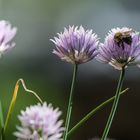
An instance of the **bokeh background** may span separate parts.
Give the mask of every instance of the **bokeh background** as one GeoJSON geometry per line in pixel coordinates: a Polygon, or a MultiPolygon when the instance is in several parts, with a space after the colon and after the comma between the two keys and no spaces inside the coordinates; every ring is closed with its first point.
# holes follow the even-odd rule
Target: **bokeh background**
{"type": "MultiPolygon", "coordinates": [[[[4,115],[5,117],[11,98],[15,83],[20,78],[24,78],[27,87],[37,92],[43,100],[53,104],[54,107],[59,107],[63,112],[62,119],[65,118],[68,99],[72,75],[73,66],[58,59],[52,52],[54,45],[49,39],[53,38],[57,32],[63,31],[63,28],[72,25],[82,25],[87,29],[93,29],[99,36],[101,41],[103,41],[106,34],[112,27],[121,27],[126,26],[131,27],[140,32],[140,1],[136,0],[68,0],[0,0],[0,20],[6,19],[19,29],[15,39],[16,47],[8,53],[3,56],[0,61],[0,99],[3,105],[4,115]]],[[[111,66],[100,63],[94,60],[86,64],[80,65],[78,73],[78,80],[74,100],[74,108],[71,126],[72,126],[87,113],[103,101],[114,95],[119,74],[119,71],[113,69],[111,66]]],[[[130,91],[121,98],[117,112],[109,136],[118,140],[139,140],[140,120],[140,69],[136,67],[131,67],[127,69],[125,80],[124,88],[130,87],[130,91]]],[[[103,110],[99,112],[69,138],[71,140],[90,140],[94,137],[100,137],[102,133],[110,110],[111,104],[103,110]]],[[[11,134],[16,130],[16,126],[19,122],[16,115],[19,114],[21,109],[25,109],[29,104],[36,104],[37,100],[31,95],[25,92],[21,86],[18,96],[15,109],[14,110],[10,125],[7,132],[7,140],[13,140],[17,139],[11,134]]]]}

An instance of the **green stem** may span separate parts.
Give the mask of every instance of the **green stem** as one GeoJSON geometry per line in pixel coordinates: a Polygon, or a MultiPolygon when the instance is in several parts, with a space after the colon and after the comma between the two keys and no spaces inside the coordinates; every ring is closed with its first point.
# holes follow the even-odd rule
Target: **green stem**
{"type": "Polygon", "coordinates": [[[1,140],[5,140],[4,129],[2,127],[1,134],[1,140]]]}
{"type": "Polygon", "coordinates": [[[0,103],[0,127],[3,128],[4,126],[3,111],[2,108],[1,100],[0,103]]]}
{"type": "Polygon", "coordinates": [[[1,128],[0,139],[3,140],[5,139],[3,130],[4,126],[3,111],[2,108],[1,100],[0,103],[0,120],[1,128]]]}
{"type": "MultiPolygon", "coordinates": [[[[96,113],[97,112],[103,108],[108,104],[114,100],[115,98],[115,96],[112,97],[104,102],[100,104],[100,105],[95,108],[84,117],[82,118],[84,119],[82,119],[68,132],[68,136],[69,136],[74,132],[85,123],[92,117],[93,117],[94,113],[95,115],[96,113]]],[[[119,94],[122,95],[125,93],[126,93],[127,90],[128,92],[128,88],[124,90],[119,94]]]]}
{"type": "Polygon", "coordinates": [[[66,118],[65,127],[64,135],[63,139],[66,140],[67,140],[67,136],[70,122],[72,110],[73,100],[73,94],[75,86],[77,74],[78,65],[76,64],[75,63],[74,68],[73,75],[71,87],[70,93],[68,106],[66,118]]]}
{"type": "Polygon", "coordinates": [[[123,83],[125,72],[125,68],[122,68],[119,80],[116,92],[114,101],[112,107],[108,120],[103,133],[101,140],[106,140],[107,137],[112,123],[114,117],[118,104],[120,96],[120,94],[119,94],[121,91],[123,83]]]}

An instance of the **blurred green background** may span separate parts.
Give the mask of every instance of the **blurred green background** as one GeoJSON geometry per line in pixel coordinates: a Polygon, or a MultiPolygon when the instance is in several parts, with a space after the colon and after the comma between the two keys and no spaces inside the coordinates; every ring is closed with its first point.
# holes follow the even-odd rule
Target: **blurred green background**
{"type": "MultiPolygon", "coordinates": [[[[37,92],[43,100],[53,104],[54,107],[59,107],[63,112],[62,118],[65,118],[72,73],[73,68],[72,65],[61,61],[52,52],[54,45],[49,39],[53,38],[57,32],[63,31],[63,28],[69,25],[82,25],[87,29],[91,29],[98,34],[102,42],[106,34],[112,27],[121,27],[126,26],[131,27],[135,30],[140,31],[140,1],[136,0],[131,1],[127,0],[51,0],[0,0],[0,19],[9,21],[19,29],[15,39],[16,44],[16,48],[15,48],[3,56],[0,61],[0,99],[3,105],[4,115],[6,116],[7,111],[12,95],[15,83],[20,78],[24,78],[27,87],[37,92]]],[[[95,60],[79,66],[78,79],[74,100],[74,107],[72,121],[72,126],[88,112],[103,101],[114,95],[119,74],[119,71],[115,70],[110,65],[101,64],[95,60]]],[[[109,136],[118,140],[139,140],[140,120],[140,112],[139,108],[140,104],[140,86],[139,88],[140,80],[140,69],[136,67],[131,67],[127,69],[124,87],[130,87],[129,92],[121,98],[118,110],[115,117],[109,136]]],[[[102,133],[110,110],[111,104],[103,110],[97,113],[93,118],[70,137],[71,140],[90,140],[96,136],[100,137],[102,133]]],[[[16,139],[12,134],[15,130],[17,124],[19,124],[17,117],[21,109],[25,109],[29,104],[36,104],[37,100],[31,95],[25,92],[21,86],[18,97],[9,128],[7,132],[7,140],[12,140],[16,139]]]]}

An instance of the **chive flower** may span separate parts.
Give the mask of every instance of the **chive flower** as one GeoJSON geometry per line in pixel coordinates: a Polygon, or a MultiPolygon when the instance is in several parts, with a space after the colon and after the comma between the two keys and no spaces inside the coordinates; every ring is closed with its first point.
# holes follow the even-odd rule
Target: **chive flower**
{"type": "Polygon", "coordinates": [[[12,27],[10,23],[7,21],[2,20],[1,22],[0,20],[0,55],[1,55],[6,52],[13,48],[14,46],[15,48],[15,43],[13,42],[11,42],[15,35],[16,35],[17,29],[16,27],[12,27]]]}
{"type": "Polygon", "coordinates": [[[140,43],[139,32],[137,32],[133,30],[130,28],[122,27],[124,28],[115,28],[110,31],[109,32],[105,39],[104,43],[100,43],[99,48],[99,53],[97,57],[97,60],[104,63],[107,63],[114,67],[115,69],[122,70],[122,67],[125,68],[130,65],[135,65],[140,66],[140,43]]]}
{"type": "Polygon", "coordinates": [[[87,62],[94,58],[97,54],[98,53],[97,51],[98,39],[96,34],[91,30],[85,30],[82,26],[78,27],[78,26],[75,27],[70,25],[68,29],[64,28],[64,32],[58,33],[58,37],[53,37],[55,38],[50,40],[55,44],[56,47],[53,51],[54,55],[55,54],[63,60],[67,62],[69,62],[73,64],[79,64],[87,62]]]}
{"type": "Polygon", "coordinates": [[[40,104],[28,107],[27,107],[25,111],[21,111],[21,115],[18,116],[19,119],[21,123],[21,126],[17,126],[17,131],[13,134],[20,140],[29,140],[27,139],[34,140],[61,140],[61,137],[64,129],[62,126],[63,121],[62,120],[58,120],[61,114],[61,112],[58,108],[54,109],[53,108],[51,104],[47,105],[47,103],[43,103],[43,105],[40,104]]]}

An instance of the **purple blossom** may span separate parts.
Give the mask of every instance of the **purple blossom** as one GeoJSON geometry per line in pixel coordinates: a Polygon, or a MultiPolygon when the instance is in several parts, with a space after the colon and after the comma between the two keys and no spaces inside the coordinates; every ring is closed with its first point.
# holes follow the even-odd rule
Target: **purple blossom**
{"type": "Polygon", "coordinates": [[[21,115],[18,116],[19,119],[21,123],[21,127],[17,126],[17,130],[19,130],[13,134],[20,140],[25,140],[29,139],[34,140],[61,140],[62,133],[64,129],[61,126],[63,122],[62,120],[58,120],[61,114],[61,113],[58,108],[54,109],[53,108],[51,104],[47,105],[45,102],[43,105],[40,105],[40,104],[28,107],[27,107],[25,111],[21,111],[21,115]]]}
{"type": "Polygon", "coordinates": [[[6,21],[2,20],[1,22],[0,20],[0,55],[1,55],[9,50],[14,47],[15,47],[15,43],[11,43],[11,41],[14,37],[16,34],[17,30],[18,29],[14,27],[12,28],[10,23],[6,21]]]}
{"type": "Polygon", "coordinates": [[[69,29],[64,28],[64,32],[58,33],[58,37],[53,37],[55,38],[50,40],[55,44],[56,48],[53,51],[54,55],[55,54],[63,60],[67,62],[71,62],[73,64],[79,64],[84,63],[91,60],[92,59],[97,55],[97,51],[98,39],[96,34],[91,32],[93,31],[91,30],[85,30],[82,26],[78,27],[79,26],[73,27],[75,26],[69,26],[69,29]]]}
{"type": "Polygon", "coordinates": [[[122,28],[115,28],[110,31],[106,37],[105,40],[104,44],[101,43],[99,47],[99,53],[97,57],[97,60],[101,61],[99,62],[107,63],[111,65],[115,68],[119,70],[121,70],[123,66],[125,68],[129,65],[136,65],[140,66],[140,43],[139,32],[133,31],[133,30],[129,28],[124,27],[122,28]]]}

